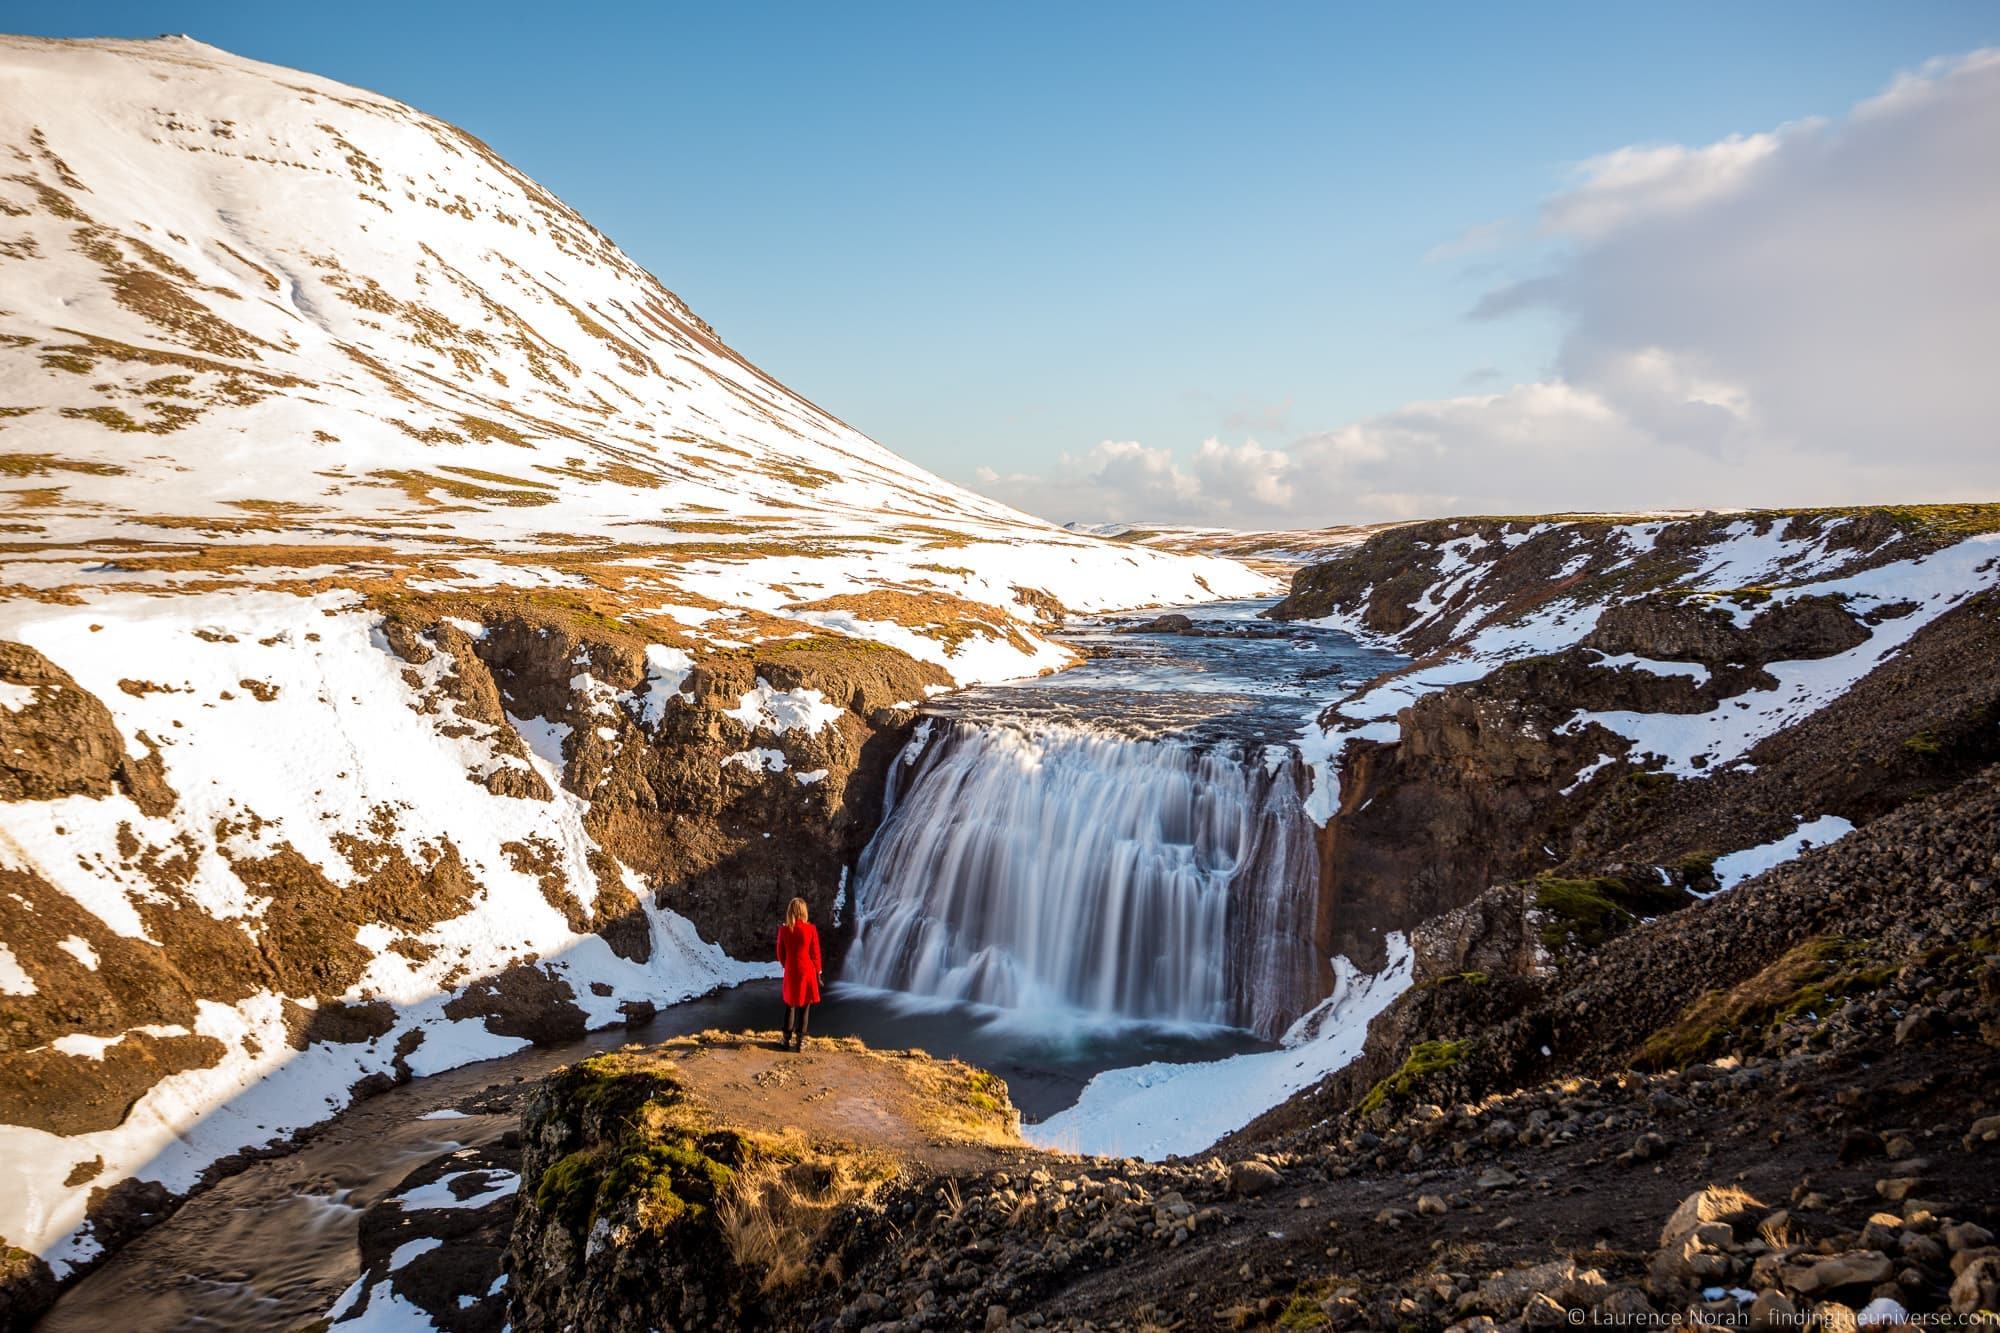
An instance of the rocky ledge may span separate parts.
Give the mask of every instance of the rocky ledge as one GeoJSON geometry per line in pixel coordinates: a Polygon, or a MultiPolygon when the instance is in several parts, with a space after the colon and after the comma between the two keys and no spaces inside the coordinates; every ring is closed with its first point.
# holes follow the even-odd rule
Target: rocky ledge
{"type": "Polygon", "coordinates": [[[892,1215],[885,1200],[935,1179],[977,1175],[1031,1153],[1018,1139],[1019,1117],[1001,1080],[971,1066],[918,1053],[873,1051],[854,1039],[814,1039],[803,1053],[782,1050],[776,1033],[710,1034],[590,1058],[554,1074],[525,1107],[522,1131],[521,1194],[509,1251],[515,1328],[600,1330],[795,1326],[802,1306],[842,1280],[840,1253],[857,1234],[880,1234],[892,1215]]]}

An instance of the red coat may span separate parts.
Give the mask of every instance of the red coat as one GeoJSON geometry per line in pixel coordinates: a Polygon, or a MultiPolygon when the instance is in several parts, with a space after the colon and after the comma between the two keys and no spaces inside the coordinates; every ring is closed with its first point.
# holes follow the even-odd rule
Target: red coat
{"type": "Polygon", "coordinates": [[[821,948],[816,927],[808,921],[782,926],[777,933],[777,956],[783,967],[782,997],[784,1005],[791,1007],[814,1004],[820,1001],[821,948]]]}

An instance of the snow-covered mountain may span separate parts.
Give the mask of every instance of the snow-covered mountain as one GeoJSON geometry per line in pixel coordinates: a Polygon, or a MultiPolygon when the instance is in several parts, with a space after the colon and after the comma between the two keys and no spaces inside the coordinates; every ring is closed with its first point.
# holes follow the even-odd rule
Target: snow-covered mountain
{"type": "MultiPolygon", "coordinates": [[[[0,505],[7,543],[0,601],[0,1240],[68,1271],[143,1222],[220,1158],[318,1120],[364,1088],[630,1017],[764,967],[766,925],[793,892],[829,917],[879,801],[883,768],[925,692],[1061,666],[1070,654],[1039,632],[1063,613],[1274,591],[1243,564],[1068,533],[927,475],[765,375],[589,224],[470,135],[389,99],[177,38],[138,42],[0,41],[0,505]]],[[[47,1273],[10,1257],[0,1288],[47,1273]]]]}
{"type": "MultiPolygon", "coordinates": [[[[87,556],[111,543],[201,544],[203,574],[280,579],[311,565],[353,565],[364,547],[371,576],[589,585],[677,613],[695,639],[757,641],[762,613],[850,632],[913,617],[838,602],[886,586],[931,600],[938,619],[996,620],[945,599],[962,599],[1033,621],[1016,588],[1039,588],[1077,609],[1191,598],[1261,586],[1231,562],[1167,559],[1067,533],[949,484],[905,462],[746,362],[678,299],[584,220],[469,134],[387,98],[185,40],[64,42],[0,39],[0,133],[12,162],[0,182],[0,345],[10,530],[39,546],[14,577],[29,587],[157,585],[188,557],[131,552],[113,572],[87,556]],[[272,545],[325,549],[272,560],[272,545]]],[[[965,678],[1035,669],[1051,653],[924,652],[917,636],[879,631],[965,678]]],[[[1005,616],[974,639],[1006,639],[1005,616]]]]}

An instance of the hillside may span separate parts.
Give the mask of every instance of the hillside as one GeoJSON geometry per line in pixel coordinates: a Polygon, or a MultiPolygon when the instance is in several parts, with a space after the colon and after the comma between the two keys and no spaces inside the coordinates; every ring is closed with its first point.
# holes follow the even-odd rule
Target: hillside
{"type": "Polygon", "coordinates": [[[1288,577],[1299,565],[1319,562],[1399,524],[1341,525],[1312,529],[1240,530],[1147,523],[1071,524],[1066,529],[1151,549],[1230,558],[1280,577],[1288,577]]]}
{"type": "Polygon", "coordinates": [[[324,1117],[367,1088],[653,1012],[655,1007],[766,970],[767,924],[794,893],[829,919],[878,808],[882,769],[928,693],[1058,667],[1071,655],[1041,632],[1065,612],[1263,592],[1269,581],[1240,565],[1074,535],[973,495],[906,463],[759,370],[582,218],[465,132],[383,97],[176,38],[143,42],[0,39],[0,527],[0,1240],[65,1274],[156,1217],[209,1172],[324,1117]]]}
{"type": "Polygon", "coordinates": [[[1316,769],[1310,806],[1323,827],[1323,891],[1343,924],[1337,947],[1369,956],[1373,931],[1404,930],[1505,880],[1636,865],[1712,890],[2000,759],[2000,682],[1992,668],[2000,638],[2000,511],[1989,505],[1643,517],[1442,520],[1396,528],[1298,574],[1274,618],[1342,626],[1413,658],[1409,667],[1334,695],[1299,744],[1316,769]],[[1378,886],[1398,881],[1408,890],[1385,898],[1378,886]]]}

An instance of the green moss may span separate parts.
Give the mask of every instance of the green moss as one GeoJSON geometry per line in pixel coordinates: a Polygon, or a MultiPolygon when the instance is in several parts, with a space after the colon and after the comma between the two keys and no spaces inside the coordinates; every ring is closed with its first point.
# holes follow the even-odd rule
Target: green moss
{"type": "Polygon", "coordinates": [[[1331,1324],[1331,1318],[1320,1306],[1333,1286],[1330,1281],[1321,1279],[1307,1282],[1298,1287],[1278,1316],[1276,1322],[1278,1327],[1288,1329],[1305,1329],[1322,1328],[1331,1324]]]}
{"type": "MultiPolygon", "coordinates": [[[[1910,530],[1962,536],[2000,531],[2000,503],[1976,503],[1972,504],[1949,504],[1882,506],[1872,508],[1910,530]]],[[[1870,511],[1864,508],[1845,512],[1864,513],[1870,511]]]]}
{"type": "Polygon", "coordinates": [[[1847,998],[1877,990],[1901,970],[1898,965],[1869,961],[1866,942],[1835,936],[1818,936],[1797,945],[1753,977],[1737,986],[1709,991],[1696,998],[1675,1021],[1652,1034],[1641,1048],[1641,1062],[1655,1068],[1679,1068],[1743,1043],[1806,1013],[1823,1015],[1847,998]]]}
{"type": "Polygon", "coordinates": [[[1713,874],[1713,865],[1719,854],[1711,851],[1699,851],[1685,854],[1676,860],[1673,867],[1681,877],[1688,880],[1705,878],[1713,874]]]}
{"type": "Polygon", "coordinates": [[[1920,757],[1931,757],[1941,754],[1944,747],[1931,730],[1924,730],[1911,735],[1902,742],[1902,748],[1907,752],[1920,757]]]}
{"type": "Polygon", "coordinates": [[[1535,906],[1544,917],[1540,933],[1543,944],[1553,951],[1576,946],[1594,948],[1638,922],[1642,917],[1658,915],[1686,904],[1689,900],[1683,888],[1642,879],[1622,879],[1605,876],[1572,878],[1544,875],[1534,880],[1535,906]]]}
{"type": "Polygon", "coordinates": [[[600,1212],[632,1197],[643,1201],[642,1217],[652,1226],[662,1228],[684,1218],[698,1218],[712,1207],[734,1177],[733,1169],[709,1154],[692,1136],[674,1137],[620,1154],[605,1173],[596,1195],[595,1210],[600,1212]]]}
{"type": "Polygon", "coordinates": [[[1385,1104],[1389,1099],[1406,1097],[1426,1078],[1454,1067],[1461,1063],[1472,1045],[1471,1039],[1455,1040],[1432,1040],[1421,1042],[1414,1046],[1402,1065],[1396,1072],[1377,1083],[1362,1100],[1359,1108],[1364,1114],[1371,1113],[1385,1104]]]}
{"type": "Polygon", "coordinates": [[[587,1223],[593,1206],[602,1164],[603,1153],[593,1150],[572,1153],[560,1159],[545,1170],[535,1185],[534,1200],[537,1208],[555,1213],[573,1226],[587,1223]]]}
{"type": "Polygon", "coordinates": [[[555,1213],[569,1228],[586,1231],[598,1216],[637,1201],[636,1217],[644,1226],[657,1229],[706,1216],[729,1185],[746,1154],[742,1138],[730,1132],[710,1132],[684,1104],[680,1087],[662,1066],[640,1063],[614,1052],[583,1060],[556,1075],[552,1094],[571,1116],[588,1127],[597,1143],[563,1156],[543,1171],[533,1189],[536,1207],[555,1213]]]}
{"type": "Polygon", "coordinates": [[[1468,987],[1479,987],[1488,984],[1491,978],[1488,973],[1481,971],[1465,971],[1433,978],[1423,983],[1423,987],[1438,988],[1453,985],[1460,985],[1468,987]]]}

